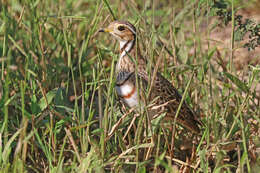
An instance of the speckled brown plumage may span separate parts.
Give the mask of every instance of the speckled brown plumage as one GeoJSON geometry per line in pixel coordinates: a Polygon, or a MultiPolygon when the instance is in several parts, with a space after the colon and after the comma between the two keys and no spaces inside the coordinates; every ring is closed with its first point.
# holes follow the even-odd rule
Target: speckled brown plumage
{"type": "MultiPolygon", "coordinates": [[[[99,30],[102,32],[108,32],[116,38],[120,43],[120,56],[118,62],[116,66],[116,72],[117,76],[116,89],[118,94],[126,104],[130,107],[136,106],[136,102],[143,102],[143,96],[138,98],[136,95],[136,89],[135,85],[136,79],[135,71],[137,70],[137,75],[141,84],[142,84],[140,88],[146,90],[148,86],[148,82],[150,78],[146,70],[146,61],[140,54],[136,52],[135,42],[136,36],[136,30],[134,26],[128,22],[122,21],[115,21],[110,24],[107,28],[99,30]],[[135,61],[133,60],[137,59],[137,67],[135,61]],[[132,93],[133,97],[129,99],[132,93]],[[141,100],[137,99],[141,98],[141,100]]],[[[165,121],[169,120],[173,120],[177,110],[182,98],[175,87],[157,71],[152,87],[150,95],[148,102],[154,101],[153,102],[154,105],[161,105],[166,104],[163,106],[158,108],[155,113],[153,109],[153,111],[149,111],[152,119],[154,115],[161,113],[166,112],[165,121]]],[[[199,126],[200,122],[197,118],[194,112],[190,109],[188,105],[184,102],[181,108],[179,115],[177,119],[178,123],[195,133],[199,133],[200,131],[199,126]]],[[[140,90],[139,93],[144,90],[140,90]]]]}

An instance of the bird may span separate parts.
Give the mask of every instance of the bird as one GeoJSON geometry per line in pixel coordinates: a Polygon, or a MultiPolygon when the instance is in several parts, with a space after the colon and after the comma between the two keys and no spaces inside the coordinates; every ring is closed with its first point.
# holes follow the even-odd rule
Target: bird
{"type": "MultiPolygon", "coordinates": [[[[148,89],[150,78],[150,76],[147,71],[147,58],[144,58],[138,50],[136,42],[137,35],[137,31],[134,25],[127,21],[112,21],[107,27],[99,29],[99,32],[109,33],[111,35],[119,42],[120,48],[120,53],[119,58],[117,62],[115,70],[116,76],[115,88],[116,92],[123,104],[130,108],[136,108],[141,105],[143,107],[145,102],[147,101],[145,97],[144,90],[148,89]],[[140,85],[137,84],[139,80],[140,85]],[[133,60],[137,59],[136,62],[133,60]]],[[[158,72],[155,72],[155,75],[153,83],[150,87],[151,87],[150,97],[148,97],[148,101],[153,102],[153,106],[154,105],[159,107],[153,111],[151,108],[147,111],[151,120],[155,118],[159,113],[165,113],[164,121],[170,121],[174,120],[175,115],[182,98],[181,94],[178,91],[169,81],[158,72]]],[[[177,123],[187,129],[196,134],[200,133],[201,122],[196,115],[193,110],[189,107],[185,101],[184,101],[181,107],[179,114],[177,118],[177,123]]]]}

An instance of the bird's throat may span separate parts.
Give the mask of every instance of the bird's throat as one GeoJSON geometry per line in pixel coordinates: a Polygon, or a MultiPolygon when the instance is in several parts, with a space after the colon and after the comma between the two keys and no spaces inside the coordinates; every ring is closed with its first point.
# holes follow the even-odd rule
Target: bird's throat
{"type": "Polygon", "coordinates": [[[120,41],[120,57],[122,57],[126,55],[126,53],[130,53],[132,50],[133,48],[134,50],[135,40],[131,40],[129,41],[120,41]]]}
{"type": "Polygon", "coordinates": [[[129,69],[134,69],[131,67],[135,65],[134,64],[130,58],[129,56],[133,56],[131,57],[134,58],[135,40],[131,40],[129,41],[120,41],[120,56],[117,64],[116,69],[117,72],[122,71],[132,71],[129,69]]]}

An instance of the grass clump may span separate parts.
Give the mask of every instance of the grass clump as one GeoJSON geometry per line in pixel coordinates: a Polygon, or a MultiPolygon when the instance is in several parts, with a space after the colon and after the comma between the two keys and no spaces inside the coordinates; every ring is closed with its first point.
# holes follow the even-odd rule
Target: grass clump
{"type": "Polygon", "coordinates": [[[239,29],[245,34],[244,27],[253,34],[248,46],[256,51],[259,49],[258,36],[259,24],[244,23],[241,18],[235,18],[236,14],[241,5],[240,1],[225,1],[225,9],[230,12],[230,25],[224,26],[231,28],[226,38],[231,42],[227,47],[214,36],[215,31],[225,20],[214,17],[214,1],[121,1],[69,1],[13,1],[2,1],[0,16],[0,165],[0,172],[147,172],[152,171],[175,172],[179,171],[188,172],[259,172],[260,168],[259,146],[260,142],[259,125],[260,106],[259,83],[260,78],[259,55],[254,54],[243,69],[236,68],[240,56],[235,53],[242,47],[240,43],[235,42],[239,29]],[[148,57],[148,67],[154,66],[160,57],[159,71],[182,93],[186,90],[185,101],[197,111],[205,125],[199,137],[193,137],[197,145],[183,145],[192,142],[188,132],[178,126],[176,131],[174,154],[169,156],[169,148],[171,132],[163,129],[154,122],[157,135],[152,142],[147,129],[147,121],[145,115],[137,116],[130,109],[128,115],[122,115],[113,87],[115,82],[114,65],[117,60],[117,44],[110,37],[97,34],[98,29],[108,24],[113,18],[129,20],[138,28],[138,41],[143,56],[148,57]],[[132,128],[128,130],[129,124],[133,124],[132,128]]]}

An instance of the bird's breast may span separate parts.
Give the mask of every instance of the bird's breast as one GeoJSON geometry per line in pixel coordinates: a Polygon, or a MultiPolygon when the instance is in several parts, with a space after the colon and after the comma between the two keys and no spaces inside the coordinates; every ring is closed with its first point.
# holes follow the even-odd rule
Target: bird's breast
{"type": "Polygon", "coordinates": [[[116,87],[115,88],[118,95],[118,96],[122,98],[124,102],[125,103],[131,108],[137,105],[138,103],[138,94],[137,90],[135,86],[128,83],[126,83],[122,85],[116,85],[116,87]]]}

